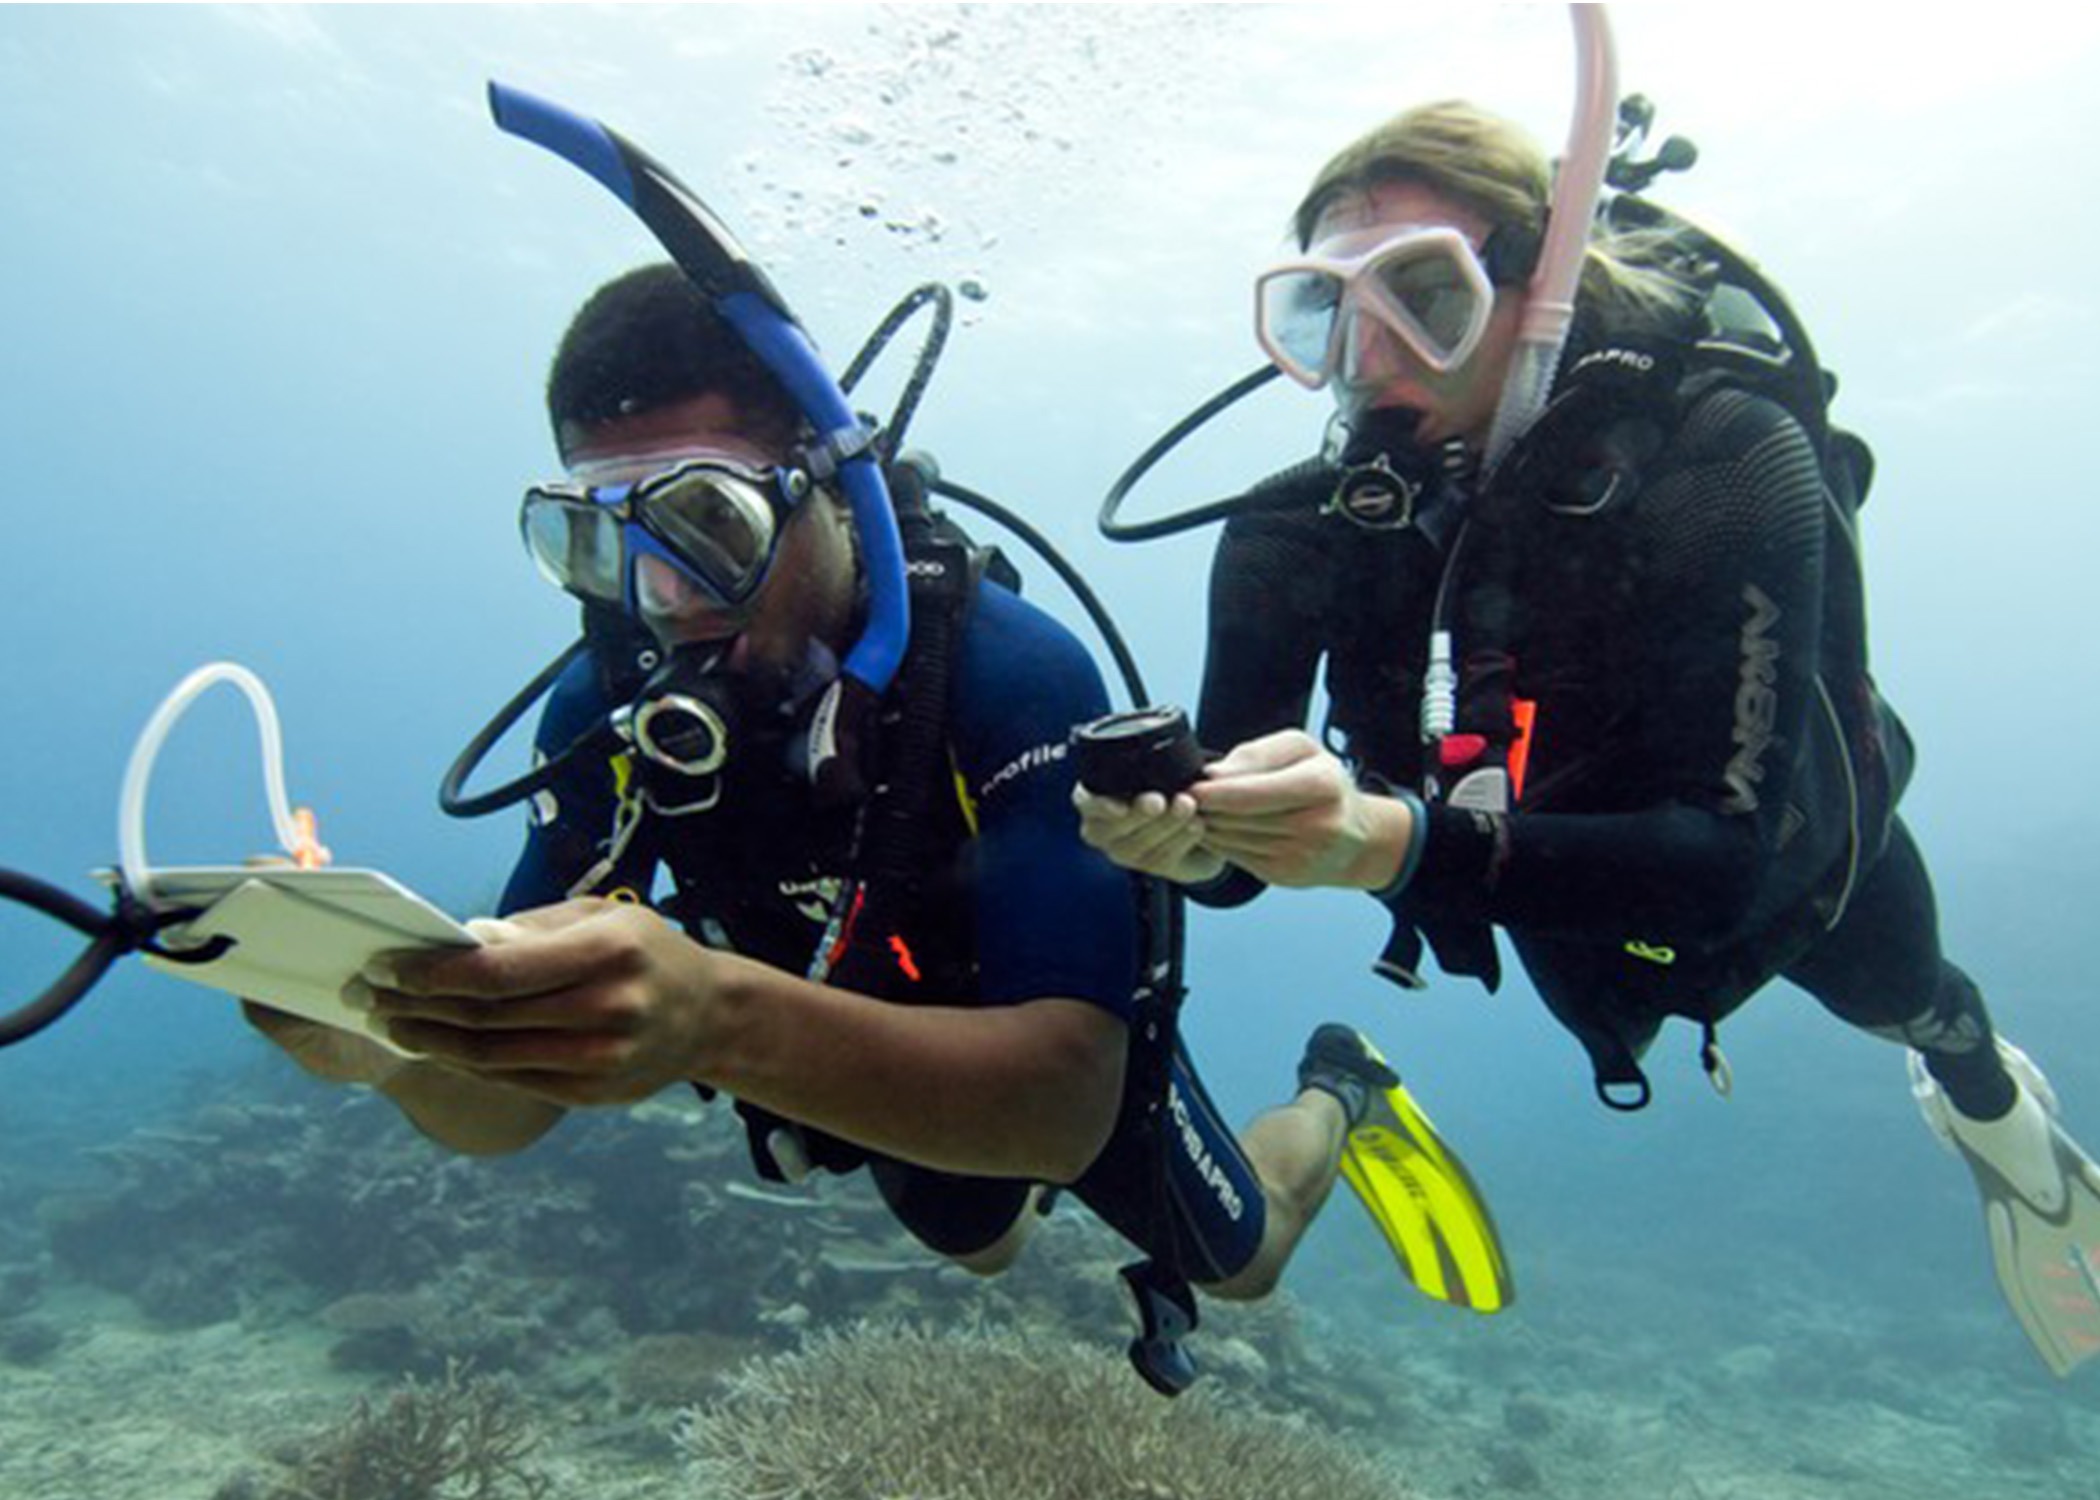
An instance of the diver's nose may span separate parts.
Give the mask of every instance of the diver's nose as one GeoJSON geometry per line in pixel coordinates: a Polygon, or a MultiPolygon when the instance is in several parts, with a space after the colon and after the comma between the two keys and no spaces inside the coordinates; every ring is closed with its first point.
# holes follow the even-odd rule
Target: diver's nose
{"type": "Polygon", "coordinates": [[[1344,313],[1340,334],[1342,379],[1351,386],[1376,386],[1411,375],[1413,371],[1395,334],[1376,318],[1365,317],[1352,310],[1344,313]]]}
{"type": "Polygon", "coordinates": [[[662,559],[645,554],[635,559],[635,591],[642,619],[666,643],[710,641],[725,638],[740,631],[744,617],[726,609],[685,578],[679,570],[662,559]]]}

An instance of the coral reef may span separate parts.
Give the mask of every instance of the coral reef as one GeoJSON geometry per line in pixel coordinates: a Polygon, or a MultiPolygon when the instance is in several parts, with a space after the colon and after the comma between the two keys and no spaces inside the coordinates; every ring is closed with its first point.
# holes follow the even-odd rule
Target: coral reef
{"type": "MultiPolygon", "coordinates": [[[[1996,1307],[1979,1301],[1955,1348],[1862,1315],[1845,1276],[1801,1267],[1711,1301],[1702,1280],[1558,1255],[1545,1267],[1559,1282],[1512,1317],[1481,1320],[1416,1299],[1345,1206],[1279,1299],[1251,1308],[1207,1303],[1193,1348],[1206,1378],[1180,1402],[1160,1402],[1130,1374],[1120,1352],[1134,1325],[1112,1271],[1131,1252],[1070,1200],[1059,1202],[1014,1270],[986,1281],[947,1268],[898,1232],[866,1180],[823,1178],[794,1189],[754,1185],[733,1119],[677,1092],[635,1111],[581,1115],[519,1158],[472,1162],[443,1156],[370,1096],[222,1073],[194,1097],[94,1151],[99,1177],[38,1175],[19,1152],[0,1162],[0,1182],[27,1206],[0,1242],[0,1495],[395,1500],[384,1475],[322,1458],[324,1428],[370,1450],[406,1374],[436,1392],[454,1359],[529,1393],[542,1440],[491,1495],[610,1500],[811,1495],[922,1500],[1291,1496],[1294,1483],[1337,1500],[1398,1490],[1393,1474],[1332,1475],[1317,1450],[1338,1430],[1366,1454],[1399,1454],[1408,1486],[1467,1500],[1780,1495],[1836,1500],[1971,1500],[2005,1481],[2088,1497],[2100,1419],[1988,1349],[2026,1356],[1996,1307]],[[899,1343],[861,1363],[865,1385],[809,1367],[828,1327],[966,1327],[972,1318],[1009,1332],[899,1343]],[[912,1420],[939,1430],[914,1457],[912,1420]],[[1366,1244],[1358,1261],[1336,1253],[1352,1233],[1366,1244]],[[360,1391],[370,1400],[359,1428],[346,1420],[360,1391]]],[[[408,1424],[409,1449],[429,1455],[428,1429],[408,1424]]]]}
{"type": "Polygon", "coordinates": [[[44,1295],[44,1279],[40,1270],[32,1264],[0,1265],[0,1318],[12,1317],[33,1309],[44,1295]]]}
{"type": "Polygon", "coordinates": [[[480,1377],[468,1378],[455,1366],[436,1384],[409,1381],[378,1405],[363,1399],[342,1423],[294,1447],[282,1473],[264,1481],[245,1474],[220,1489],[219,1500],[390,1500],[537,1500],[548,1493],[548,1481],[529,1461],[538,1440],[508,1385],[480,1377]]]}
{"type": "Polygon", "coordinates": [[[764,1348],[754,1340],[737,1339],[718,1334],[672,1334],[646,1335],[632,1341],[615,1362],[613,1380],[618,1399],[631,1406],[673,1409],[689,1406],[719,1394],[728,1373],[764,1348]]]}
{"type": "Polygon", "coordinates": [[[42,1365],[61,1348],[64,1342],[64,1333],[53,1323],[42,1318],[25,1317],[0,1320],[0,1363],[23,1367],[42,1365]]]}
{"type": "Polygon", "coordinates": [[[43,1199],[37,1215],[52,1265],[69,1276],[127,1295],[158,1324],[174,1327],[316,1316],[339,1333],[336,1362],[350,1368],[433,1375],[458,1358],[487,1370],[536,1368],[552,1350],[639,1333],[747,1323],[753,1305],[788,1306],[795,1288],[775,1283],[797,1260],[774,1253],[770,1216],[749,1213],[709,1222],[721,1195],[711,1182],[743,1171],[734,1140],[687,1104],[580,1120],[530,1155],[490,1163],[449,1156],[414,1133],[383,1100],[296,1083],[263,1087],[241,1103],[212,1103],[173,1123],[140,1130],[97,1153],[107,1182],[43,1199]],[[693,1274],[724,1241],[733,1251],[734,1277],[693,1274]]]}
{"type": "MultiPolygon", "coordinates": [[[[37,1207],[51,1271],[127,1295],[161,1327],[199,1327],[235,1319],[256,1329],[291,1322],[328,1329],[337,1368],[434,1380],[456,1361],[486,1371],[595,1380],[595,1392],[630,1406],[685,1404],[705,1396],[731,1357],[791,1348],[805,1329],[858,1317],[945,1322],[969,1316],[1061,1330],[1113,1354],[1131,1324],[1114,1271],[1132,1252],[1076,1204],[1061,1201],[1014,1272],[990,1282],[955,1271],[900,1231],[864,1178],[820,1176],[794,1190],[752,1185],[740,1130],[729,1114],[677,1093],[629,1112],[579,1115],[527,1154],[493,1161],[453,1157],[422,1139],[383,1100],[280,1078],[260,1078],[99,1150],[107,1181],[43,1199],[37,1207]]],[[[1218,1384],[1320,1409],[1338,1390],[1329,1358],[1308,1353],[1287,1299],[1255,1308],[1208,1307],[1195,1352],[1218,1384]]],[[[12,1305],[29,1305],[38,1291],[29,1272],[8,1281],[12,1305]]]]}
{"type": "Polygon", "coordinates": [[[1411,1494],[1397,1479],[1324,1428],[1304,1419],[1280,1416],[1216,1386],[1165,1402],[1133,1380],[1117,1352],[1051,1332],[977,1327],[940,1333],[909,1325],[862,1322],[816,1334],[798,1351],[753,1362],[732,1377],[726,1396],[684,1414],[675,1436],[692,1464],[697,1493],[721,1500],[864,1500],[903,1495],[953,1500],[1399,1500],[1411,1494]]]}

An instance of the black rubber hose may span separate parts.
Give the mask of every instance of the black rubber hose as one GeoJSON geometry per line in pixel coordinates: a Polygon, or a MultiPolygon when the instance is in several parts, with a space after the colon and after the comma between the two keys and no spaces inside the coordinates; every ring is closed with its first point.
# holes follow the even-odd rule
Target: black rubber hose
{"type": "Polygon", "coordinates": [[[117,915],[94,906],[58,888],[21,872],[0,868],[0,897],[35,909],[89,935],[94,941],[38,999],[0,1018],[0,1047],[11,1046],[44,1030],[78,1003],[116,960],[139,946],[145,934],[135,932],[117,915]]]}
{"type": "Polygon", "coordinates": [[[1174,534],[1224,518],[1243,508],[1244,497],[1233,497],[1149,521],[1125,523],[1117,516],[1127,495],[1160,460],[1189,435],[1224,410],[1281,374],[1277,366],[1265,365],[1233,382],[1190,412],[1141,453],[1114,483],[1102,503],[1098,519],[1099,530],[1113,541],[1138,542],[1174,534]]]}
{"type": "Polygon", "coordinates": [[[943,283],[925,283],[911,292],[890,311],[852,360],[840,379],[841,390],[850,393],[905,322],[930,300],[934,305],[934,321],[914,360],[912,372],[880,436],[885,456],[893,455],[902,449],[904,436],[943,353],[953,320],[953,295],[943,283]]]}
{"type": "MultiPolygon", "coordinates": [[[[439,804],[445,813],[456,818],[476,818],[520,802],[544,788],[561,772],[569,756],[564,753],[509,783],[474,796],[465,795],[465,784],[492,748],[588,646],[587,638],[579,638],[537,674],[465,747],[444,776],[439,792],[439,804]]],[[[583,737],[586,741],[601,732],[594,729],[583,737]]]]}
{"type": "Polygon", "coordinates": [[[927,475],[929,491],[987,516],[1019,537],[1053,570],[1082,606],[1113,657],[1134,706],[1144,706],[1151,701],[1136,661],[1119,629],[1093,589],[1040,532],[1013,511],[979,493],[935,475],[927,475]]]}

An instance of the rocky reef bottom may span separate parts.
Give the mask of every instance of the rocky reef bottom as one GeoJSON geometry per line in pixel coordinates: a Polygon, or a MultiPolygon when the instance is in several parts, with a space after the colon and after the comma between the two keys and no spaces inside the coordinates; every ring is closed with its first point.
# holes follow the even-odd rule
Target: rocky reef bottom
{"type": "Polygon", "coordinates": [[[33,1152],[0,1162],[0,1189],[18,1209],[0,1228],[0,1495],[153,1500],[613,1500],[1084,1496],[1089,1500],[1367,1500],[1372,1497],[1712,1500],[1973,1500],[2037,1487],[2064,1500],[2100,1500],[2100,1413],[1852,1319],[1833,1280],[1791,1275],[1717,1305],[1692,1277],[1675,1284],[1588,1257],[1566,1257],[1532,1280],[1515,1310],[1487,1321],[1424,1303],[1399,1284],[1374,1242],[1322,1229],[1281,1296],[1253,1309],[1208,1305],[1196,1344],[1207,1378],[1178,1403],[1152,1396],[1123,1363],[1132,1324],[1113,1271],[1129,1254],[1074,1206],[1054,1210],[1016,1271],[987,1282],[940,1265],[899,1235],[863,1179],[825,1179],[794,1189],[754,1185],[729,1113],[676,1095],[628,1114],[572,1121],[531,1153],[498,1162],[452,1159],[421,1142],[380,1100],[245,1076],[72,1160],[33,1152]]]}

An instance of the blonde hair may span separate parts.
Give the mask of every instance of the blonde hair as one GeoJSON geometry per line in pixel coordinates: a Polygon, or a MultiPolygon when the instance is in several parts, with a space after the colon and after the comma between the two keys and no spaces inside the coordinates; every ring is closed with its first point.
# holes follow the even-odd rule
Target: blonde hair
{"type": "MultiPolygon", "coordinates": [[[[1416,106],[1380,124],[1338,152],[1323,167],[1293,213],[1292,226],[1300,248],[1308,247],[1320,217],[1338,200],[1389,183],[1417,183],[1479,216],[1491,230],[1529,245],[1528,260],[1543,239],[1552,190],[1552,173],[1546,156],[1530,136],[1513,123],[1465,101],[1451,100],[1416,106]]],[[[1594,234],[1587,247],[1577,300],[1611,323],[1659,326],[1673,323],[1697,304],[1699,290],[1669,268],[1668,235],[1644,231],[1594,234]]]]}

